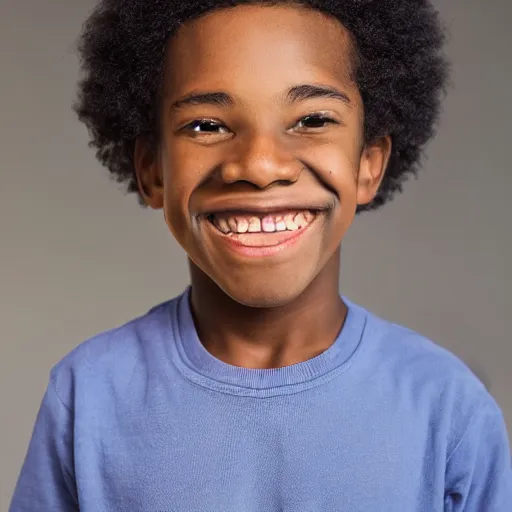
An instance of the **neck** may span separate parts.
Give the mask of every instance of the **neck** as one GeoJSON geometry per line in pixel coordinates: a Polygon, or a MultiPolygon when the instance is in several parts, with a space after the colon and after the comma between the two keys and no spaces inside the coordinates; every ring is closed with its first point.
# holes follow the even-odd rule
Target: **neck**
{"type": "Polygon", "coordinates": [[[274,368],[287,366],[308,360],[320,354],[332,345],[339,333],[346,317],[347,309],[338,292],[339,270],[339,252],[338,250],[317,277],[303,293],[288,305],[271,308],[256,308],[245,306],[235,301],[221,290],[209,277],[190,261],[190,268],[192,285],[191,304],[194,319],[201,342],[213,356],[231,365],[249,368],[274,368]]]}

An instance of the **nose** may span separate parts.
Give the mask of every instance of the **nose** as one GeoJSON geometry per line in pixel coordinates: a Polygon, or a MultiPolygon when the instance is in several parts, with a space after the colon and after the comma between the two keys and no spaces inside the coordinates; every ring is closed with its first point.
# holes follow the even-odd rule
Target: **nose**
{"type": "Polygon", "coordinates": [[[276,135],[267,133],[258,133],[238,141],[238,146],[234,151],[232,158],[221,167],[221,177],[224,182],[230,184],[238,182],[246,182],[263,189],[277,182],[290,184],[298,180],[302,167],[301,163],[293,158],[289,147],[285,147],[285,142],[276,135]]]}

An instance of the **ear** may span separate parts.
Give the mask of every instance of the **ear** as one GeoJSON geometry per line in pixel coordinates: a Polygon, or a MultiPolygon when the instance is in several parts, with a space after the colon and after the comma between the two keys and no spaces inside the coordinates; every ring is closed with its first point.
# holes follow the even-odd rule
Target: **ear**
{"type": "Polygon", "coordinates": [[[369,204],[375,197],[382,181],[389,161],[392,145],[391,136],[381,137],[370,143],[366,144],[362,152],[360,160],[359,171],[357,179],[357,204],[362,205],[369,204]]]}
{"type": "Polygon", "coordinates": [[[164,202],[164,192],[162,174],[160,162],[158,154],[146,138],[140,137],[135,141],[134,156],[134,163],[139,192],[146,205],[154,209],[159,209],[163,208],[164,202]]]}

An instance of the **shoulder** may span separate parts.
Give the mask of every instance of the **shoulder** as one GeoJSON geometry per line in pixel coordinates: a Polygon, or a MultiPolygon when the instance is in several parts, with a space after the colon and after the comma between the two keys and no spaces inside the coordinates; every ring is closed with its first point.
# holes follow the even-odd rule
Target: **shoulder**
{"type": "Polygon", "coordinates": [[[380,367],[391,367],[399,375],[427,384],[432,381],[441,386],[447,383],[459,382],[463,386],[477,394],[486,393],[486,388],[464,362],[456,355],[436,342],[421,334],[404,326],[385,320],[359,306],[353,306],[365,310],[366,316],[365,337],[369,347],[370,357],[379,362],[380,367]]]}
{"type": "Polygon", "coordinates": [[[501,410],[484,385],[460,358],[434,341],[408,328],[385,320],[355,305],[366,312],[366,324],[363,343],[366,373],[366,377],[396,401],[397,406],[409,410],[421,421],[426,421],[435,426],[439,434],[448,439],[447,453],[453,450],[467,428],[468,423],[484,413],[501,417],[501,410]]]}
{"type": "Polygon", "coordinates": [[[357,304],[347,301],[349,307],[364,315],[366,319],[364,334],[364,339],[370,350],[372,357],[378,358],[382,362],[401,365],[408,364],[403,370],[407,371],[411,366],[422,375],[426,372],[435,374],[447,371],[451,376],[456,375],[477,382],[478,380],[461,359],[435,341],[409,328],[385,319],[357,304]]]}
{"type": "Polygon", "coordinates": [[[158,347],[162,346],[165,335],[170,329],[171,315],[171,309],[178,297],[153,307],[148,312],[117,327],[100,333],[84,341],[53,366],[50,373],[50,380],[56,392],[65,404],[72,404],[77,388],[94,388],[101,382],[107,381],[113,385],[120,384],[132,375],[135,367],[147,358],[149,354],[158,352],[158,347]]]}

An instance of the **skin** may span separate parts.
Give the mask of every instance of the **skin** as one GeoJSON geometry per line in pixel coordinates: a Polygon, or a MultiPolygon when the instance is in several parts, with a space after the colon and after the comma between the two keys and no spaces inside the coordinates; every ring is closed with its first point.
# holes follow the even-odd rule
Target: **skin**
{"type": "Polygon", "coordinates": [[[136,144],[135,163],[141,196],[151,208],[162,209],[169,229],[189,257],[192,288],[191,305],[201,342],[212,355],[229,364],[250,368],[274,368],[298,363],[319,355],[333,343],[341,329],[348,309],[339,297],[340,244],[354,218],[357,206],[372,201],[382,180],[392,147],[389,136],[365,144],[363,138],[364,111],[361,96],[352,78],[354,50],[350,35],[337,20],[316,11],[294,6],[263,6],[245,5],[210,13],[184,25],[170,40],[165,63],[159,146],[157,152],[141,137],[136,144]],[[214,210],[269,208],[282,204],[318,211],[314,222],[298,239],[297,243],[273,255],[254,257],[235,251],[205,217],[214,210]],[[286,95],[290,88],[305,84],[328,86],[342,93],[339,97],[313,97],[290,102],[286,95]],[[231,98],[230,104],[200,103],[175,105],[187,95],[199,92],[223,92],[231,98]],[[307,116],[321,114],[335,122],[313,121],[307,116]]]}

